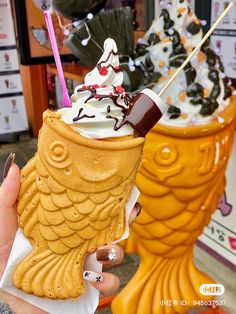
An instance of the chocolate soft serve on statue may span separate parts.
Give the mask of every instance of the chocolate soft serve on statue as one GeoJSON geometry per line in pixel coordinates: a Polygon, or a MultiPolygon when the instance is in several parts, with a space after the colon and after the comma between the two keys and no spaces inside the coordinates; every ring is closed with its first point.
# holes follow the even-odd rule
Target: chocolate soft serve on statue
{"type": "Polygon", "coordinates": [[[65,123],[69,124],[83,136],[95,139],[100,139],[114,137],[129,136],[135,132],[139,136],[144,136],[158,121],[167,109],[166,105],[162,101],[154,92],[148,89],[144,89],[136,97],[132,98],[127,94],[122,86],[123,80],[123,72],[120,66],[118,53],[116,44],[113,39],[109,38],[104,42],[104,53],[93,70],[85,76],[84,84],[76,87],[75,92],[72,97],[72,108],[64,108],[59,111],[62,119],[65,123]]]}

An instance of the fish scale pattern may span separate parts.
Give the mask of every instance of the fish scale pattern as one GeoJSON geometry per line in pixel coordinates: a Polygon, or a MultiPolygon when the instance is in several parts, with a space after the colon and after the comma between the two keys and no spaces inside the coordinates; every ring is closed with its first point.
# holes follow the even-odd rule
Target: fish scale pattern
{"type": "MultiPolygon", "coordinates": [[[[129,198],[141,157],[143,140],[137,140],[137,145],[134,145],[135,162],[131,165],[125,157],[125,168],[122,176],[121,166],[122,162],[114,161],[114,168],[110,167],[112,160],[109,155],[107,162],[103,160],[109,154],[109,149],[104,150],[104,158],[101,152],[99,157],[101,165],[94,157],[85,172],[85,167],[82,163],[83,156],[81,150],[72,142],[68,142],[51,129],[65,126],[62,122],[51,113],[47,113],[43,128],[40,133],[38,151],[22,170],[21,175],[21,187],[17,211],[19,215],[19,225],[33,246],[33,250],[16,268],[13,279],[15,286],[29,293],[54,299],[66,299],[80,296],[85,290],[85,285],[82,276],[85,256],[98,248],[119,239],[125,231],[125,207],[129,198]],[[102,172],[105,164],[111,171],[105,176],[102,172]],[[81,157],[77,159],[79,152],[81,157]],[[102,177],[97,176],[102,173],[102,177]],[[108,181],[104,185],[104,180],[108,181]]],[[[122,153],[111,153],[124,157],[124,153],[130,154],[129,149],[125,150],[127,143],[122,142],[122,153]]],[[[108,147],[119,147],[119,143],[107,142],[108,147]]],[[[69,131],[74,135],[75,131],[67,127],[63,132],[69,131]]],[[[91,154],[87,154],[83,160],[91,158],[91,154]]],[[[99,150],[95,148],[95,155],[99,156],[99,150]]],[[[92,151],[90,146],[88,152],[92,151]]],[[[87,149],[83,147],[83,152],[87,149]]]]}

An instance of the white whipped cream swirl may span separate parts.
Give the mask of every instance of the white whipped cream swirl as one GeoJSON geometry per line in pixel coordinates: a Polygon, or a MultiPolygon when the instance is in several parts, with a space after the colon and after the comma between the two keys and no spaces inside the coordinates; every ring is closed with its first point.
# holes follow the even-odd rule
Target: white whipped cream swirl
{"type": "Polygon", "coordinates": [[[109,37],[104,43],[104,52],[94,69],[85,76],[84,84],[76,87],[74,93],[71,98],[72,100],[72,107],[68,108],[63,108],[58,111],[60,114],[62,119],[65,123],[69,124],[83,136],[88,138],[99,139],[114,137],[119,137],[133,134],[133,129],[130,125],[126,124],[117,130],[114,129],[116,123],[120,124],[123,119],[122,109],[128,109],[129,106],[126,101],[128,97],[121,85],[123,82],[123,73],[119,64],[119,58],[115,41],[109,37]],[[110,116],[114,118],[109,118],[110,116]]]}

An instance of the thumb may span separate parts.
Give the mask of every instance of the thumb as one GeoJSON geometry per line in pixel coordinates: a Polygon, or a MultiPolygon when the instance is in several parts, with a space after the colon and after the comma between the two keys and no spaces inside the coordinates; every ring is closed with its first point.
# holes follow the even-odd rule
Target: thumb
{"type": "Polygon", "coordinates": [[[0,188],[0,211],[4,211],[7,209],[14,208],[14,206],[18,197],[20,186],[20,171],[17,165],[16,164],[12,164],[10,168],[7,176],[3,182],[2,186],[0,188]]]}
{"type": "Polygon", "coordinates": [[[15,204],[18,196],[20,185],[20,170],[16,164],[12,164],[9,170],[8,174],[0,188],[0,245],[5,242],[9,242],[14,236],[17,229],[17,219],[15,209],[15,204]]]}
{"type": "Polygon", "coordinates": [[[17,229],[17,218],[15,210],[15,204],[18,196],[20,185],[20,170],[16,164],[12,164],[9,170],[8,174],[0,188],[0,278],[5,268],[10,251],[17,229]]]}

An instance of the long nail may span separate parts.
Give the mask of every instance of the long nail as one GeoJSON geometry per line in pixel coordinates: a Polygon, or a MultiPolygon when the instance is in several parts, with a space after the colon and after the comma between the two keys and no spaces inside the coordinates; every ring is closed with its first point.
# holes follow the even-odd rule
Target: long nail
{"type": "Polygon", "coordinates": [[[135,216],[139,216],[141,212],[142,208],[141,204],[138,202],[136,202],[135,206],[133,207],[135,207],[137,211],[137,215],[135,216]]]}
{"type": "Polygon", "coordinates": [[[109,249],[101,249],[96,252],[96,257],[99,262],[107,262],[115,260],[117,257],[117,253],[115,249],[113,248],[109,249]]]}
{"type": "Polygon", "coordinates": [[[102,283],[103,281],[103,276],[99,273],[98,273],[91,271],[84,271],[83,276],[84,279],[90,282],[102,283]]]}
{"type": "Polygon", "coordinates": [[[13,162],[14,162],[15,157],[15,153],[10,153],[5,163],[3,171],[3,181],[7,176],[9,171],[13,162]]]}

